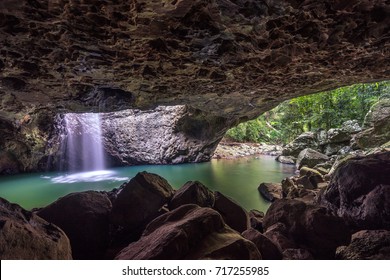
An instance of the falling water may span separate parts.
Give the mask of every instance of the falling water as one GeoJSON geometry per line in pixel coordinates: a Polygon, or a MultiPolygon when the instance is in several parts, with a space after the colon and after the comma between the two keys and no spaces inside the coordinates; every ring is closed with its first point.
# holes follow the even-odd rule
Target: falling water
{"type": "Polygon", "coordinates": [[[105,162],[101,128],[99,114],[93,113],[87,113],[81,114],[69,113],[64,115],[64,126],[65,130],[62,142],[62,153],[63,157],[62,162],[62,168],[71,171],[86,171],[105,170],[105,162]]]}

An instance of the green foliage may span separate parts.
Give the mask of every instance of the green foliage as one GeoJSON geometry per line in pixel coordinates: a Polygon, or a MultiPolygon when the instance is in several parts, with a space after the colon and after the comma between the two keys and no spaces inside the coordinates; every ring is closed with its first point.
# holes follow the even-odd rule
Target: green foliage
{"type": "Polygon", "coordinates": [[[280,144],[289,142],[303,132],[318,129],[327,129],[339,127],[344,121],[355,119],[362,125],[365,116],[371,106],[382,96],[390,94],[390,81],[367,84],[358,84],[329,91],[300,97],[284,102],[272,110],[251,121],[239,124],[237,127],[231,129],[227,132],[226,137],[232,140],[242,142],[246,141],[253,142],[263,142],[273,144],[280,144]]]}

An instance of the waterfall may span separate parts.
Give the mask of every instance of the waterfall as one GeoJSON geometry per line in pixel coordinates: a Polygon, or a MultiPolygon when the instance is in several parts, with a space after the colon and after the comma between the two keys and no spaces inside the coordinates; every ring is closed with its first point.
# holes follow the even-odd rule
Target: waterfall
{"type": "Polygon", "coordinates": [[[64,170],[81,172],[79,171],[84,171],[105,170],[105,160],[104,153],[100,120],[99,114],[95,113],[85,113],[81,114],[71,113],[66,113],[63,120],[64,130],[61,146],[62,159],[60,168],[64,170]]]}

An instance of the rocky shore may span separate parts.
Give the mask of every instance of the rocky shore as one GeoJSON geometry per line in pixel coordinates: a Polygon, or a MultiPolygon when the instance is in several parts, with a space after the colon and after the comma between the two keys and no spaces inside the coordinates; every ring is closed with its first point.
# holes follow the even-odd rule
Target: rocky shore
{"type": "Polygon", "coordinates": [[[325,176],[316,170],[306,167],[301,168],[299,175],[286,179],[280,184],[261,184],[259,190],[264,196],[266,192],[273,202],[265,214],[255,210],[247,211],[230,198],[219,192],[212,192],[200,182],[190,181],[175,191],[165,179],[155,174],[141,172],[128,182],[110,192],[89,191],[70,194],[43,208],[30,212],[3,199],[0,200],[0,259],[209,259],[390,259],[390,174],[390,151],[344,160],[331,175],[325,176]]]}
{"type": "Polygon", "coordinates": [[[233,142],[221,141],[218,145],[213,155],[213,159],[231,159],[250,156],[267,155],[273,156],[277,156],[281,155],[282,147],[277,145],[270,145],[262,143],[245,143],[233,142]]]}

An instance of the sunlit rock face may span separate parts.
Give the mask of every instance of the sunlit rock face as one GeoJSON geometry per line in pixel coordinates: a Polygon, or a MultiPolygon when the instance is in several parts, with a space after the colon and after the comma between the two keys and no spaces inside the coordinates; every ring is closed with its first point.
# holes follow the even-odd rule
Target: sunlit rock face
{"type": "Polygon", "coordinates": [[[7,1],[0,2],[0,66],[1,98],[16,99],[2,110],[14,111],[16,107],[25,108],[33,104],[39,106],[61,108],[72,111],[110,111],[135,107],[147,107],[159,104],[187,104],[208,114],[238,119],[252,118],[288,98],[355,83],[389,79],[389,5],[387,0],[318,0],[308,1],[274,0],[181,0],[177,1],[147,0],[128,1],[62,0],[7,1]]]}
{"type": "Polygon", "coordinates": [[[165,164],[189,162],[197,162],[206,161],[210,159],[220,139],[223,135],[225,131],[225,125],[212,125],[205,123],[199,124],[203,129],[198,128],[191,118],[190,123],[185,120],[190,114],[185,106],[162,106],[154,109],[145,111],[137,110],[126,110],[117,112],[101,114],[103,142],[107,153],[114,164],[126,165],[147,163],[148,164],[165,164]],[[207,129],[209,125],[209,133],[202,135],[207,129]]]}

